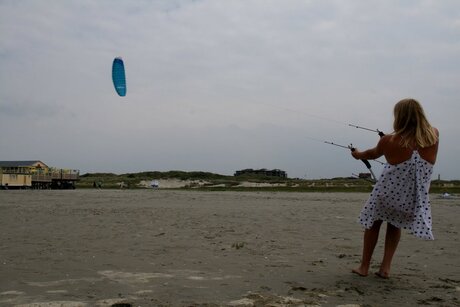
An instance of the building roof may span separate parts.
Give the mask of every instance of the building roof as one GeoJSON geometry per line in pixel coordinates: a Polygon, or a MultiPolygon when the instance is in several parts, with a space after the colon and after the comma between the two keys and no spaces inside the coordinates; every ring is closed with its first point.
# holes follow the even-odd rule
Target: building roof
{"type": "Polygon", "coordinates": [[[27,160],[25,161],[0,161],[0,167],[28,167],[33,166],[37,163],[39,163],[45,165],[47,165],[46,164],[39,160],[27,160]]]}

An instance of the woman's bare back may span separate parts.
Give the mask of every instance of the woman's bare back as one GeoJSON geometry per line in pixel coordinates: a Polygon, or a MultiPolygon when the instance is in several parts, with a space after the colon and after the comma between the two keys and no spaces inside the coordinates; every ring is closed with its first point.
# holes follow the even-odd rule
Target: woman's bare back
{"type": "Polygon", "coordinates": [[[388,135],[383,137],[379,145],[388,163],[393,165],[401,163],[411,158],[411,156],[414,150],[417,150],[422,158],[426,161],[434,165],[436,161],[437,152],[439,142],[431,146],[423,148],[418,148],[414,142],[408,147],[403,147],[401,144],[401,137],[396,135],[388,135]]]}

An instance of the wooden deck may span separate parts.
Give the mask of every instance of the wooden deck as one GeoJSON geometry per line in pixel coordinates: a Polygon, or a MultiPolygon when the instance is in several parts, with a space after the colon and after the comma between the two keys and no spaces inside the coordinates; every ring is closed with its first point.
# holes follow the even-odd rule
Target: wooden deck
{"type": "MultiPolygon", "coordinates": [[[[79,171],[75,170],[63,169],[58,169],[54,168],[45,170],[22,167],[18,168],[10,167],[12,168],[2,168],[0,173],[4,174],[25,175],[31,177],[31,181],[26,185],[20,188],[45,189],[75,189],[75,182],[79,180],[79,171]]],[[[14,187],[6,183],[5,186],[14,187]]]]}
{"type": "Polygon", "coordinates": [[[63,180],[74,181],[79,180],[79,174],[77,173],[68,174],[64,173],[53,173],[49,174],[33,174],[32,177],[32,181],[35,182],[51,182],[54,180],[63,180]]]}

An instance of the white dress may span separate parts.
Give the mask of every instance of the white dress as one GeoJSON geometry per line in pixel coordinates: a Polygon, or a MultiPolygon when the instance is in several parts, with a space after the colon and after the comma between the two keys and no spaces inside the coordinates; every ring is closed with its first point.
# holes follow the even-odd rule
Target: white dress
{"type": "Polygon", "coordinates": [[[380,220],[385,221],[399,228],[407,229],[417,237],[428,240],[433,240],[431,210],[428,192],[429,191],[431,176],[433,169],[433,165],[425,160],[419,155],[418,151],[414,150],[410,159],[396,165],[386,164],[379,180],[375,185],[370,197],[363,207],[360,216],[359,221],[364,227],[368,229],[372,227],[374,221],[380,220]]]}

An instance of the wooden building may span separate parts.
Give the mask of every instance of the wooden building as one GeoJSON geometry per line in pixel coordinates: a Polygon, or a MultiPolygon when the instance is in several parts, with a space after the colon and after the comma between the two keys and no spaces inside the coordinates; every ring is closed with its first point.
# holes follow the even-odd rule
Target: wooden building
{"type": "Polygon", "coordinates": [[[47,166],[46,164],[38,160],[33,160],[31,161],[0,161],[0,188],[6,189],[15,188],[52,189],[75,189],[75,183],[79,178],[79,170],[61,169],[47,166]]]}

